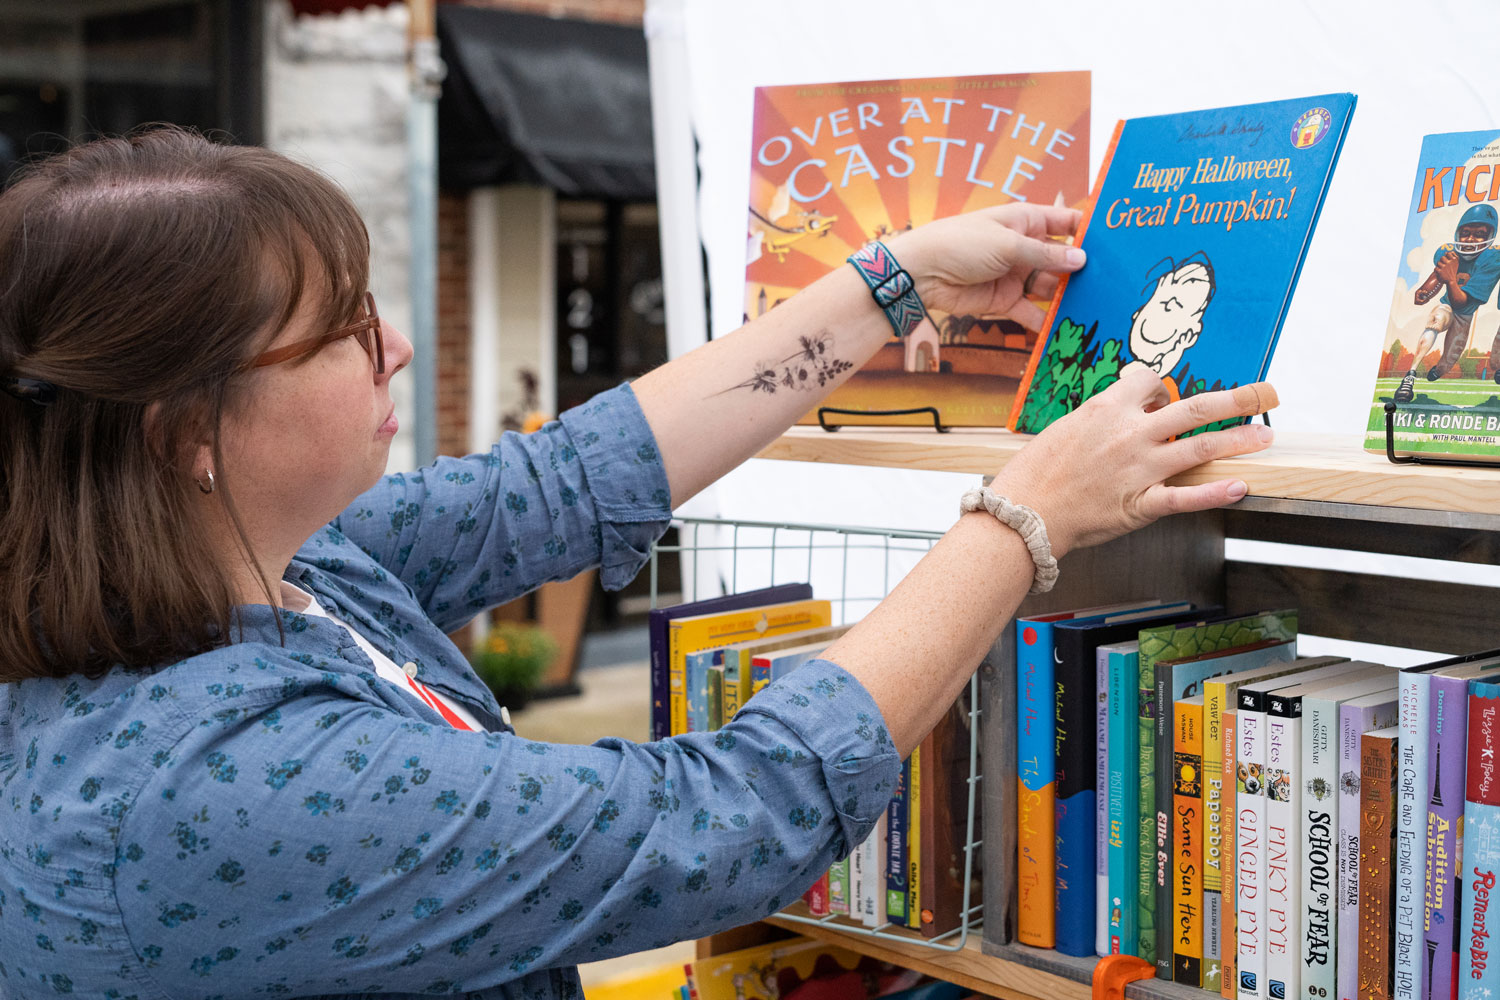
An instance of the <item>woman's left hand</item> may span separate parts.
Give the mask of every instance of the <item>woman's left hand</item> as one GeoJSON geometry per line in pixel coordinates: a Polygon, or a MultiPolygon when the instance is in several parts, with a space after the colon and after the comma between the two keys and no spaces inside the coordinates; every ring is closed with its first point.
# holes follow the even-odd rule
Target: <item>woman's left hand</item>
{"type": "Polygon", "coordinates": [[[1059,274],[1075,271],[1084,265],[1084,251],[1059,241],[1074,234],[1082,215],[1070,208],[1013,203],[936,221],[885,241],[892,253],[912,277],[927,308],[966,315],[1006,315],[1032,330],[1039,329],[1045,317],[1042,309],[1026,298],[1027,293],[1048,299],[1056,289],[1059,274]]]}

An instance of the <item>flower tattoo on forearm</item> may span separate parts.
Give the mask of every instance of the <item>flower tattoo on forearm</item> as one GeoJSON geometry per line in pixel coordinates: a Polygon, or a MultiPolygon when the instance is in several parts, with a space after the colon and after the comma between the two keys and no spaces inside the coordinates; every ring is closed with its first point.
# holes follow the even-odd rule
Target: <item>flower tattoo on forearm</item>
{"type": "Polygon", "coordinates": [[[779,360],[765,360],[757,363],[751,377],[719,393],[742,389],[773,394],[779,389],[798,391],[811,391],[828,387],[840,375],[854,367],[852,362],[832,357],[833,344],[831,335],[799,336],[800,349],[789,357],[779,360]]]}

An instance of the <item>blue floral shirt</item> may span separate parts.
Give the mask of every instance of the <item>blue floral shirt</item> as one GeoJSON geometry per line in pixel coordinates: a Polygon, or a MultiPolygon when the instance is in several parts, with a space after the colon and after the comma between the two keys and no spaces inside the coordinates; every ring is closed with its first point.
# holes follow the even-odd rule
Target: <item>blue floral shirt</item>
{"type": "Polygon", "coordinates": [[[0,686],[0,996],[128,998],[370,996],[582,997],[575,965],[753,921],[795,899],[814,877],[867,834],[891,794],[899,765],[876,706],[856,680],[833,664],[817,660],[762,692],[724,729],[640,745],[616,738],[580,747],[526,741],[500,722],[497,705],[444,634],[486,607],[599,564],[606,587],[621,587],[638,570],[671,514],[667,483],[651,432],[629,387],[618,387],[529,436],[508,435],[491,451],[385,479],[302,547],[287,574],[399,664],[414,664],[420,680],[470,709],[492,732],[456,731],[427,706],[379,678],[347,632],[325,619],[244,606],[237,643],[154,671],[32,680],[0,686]]]}

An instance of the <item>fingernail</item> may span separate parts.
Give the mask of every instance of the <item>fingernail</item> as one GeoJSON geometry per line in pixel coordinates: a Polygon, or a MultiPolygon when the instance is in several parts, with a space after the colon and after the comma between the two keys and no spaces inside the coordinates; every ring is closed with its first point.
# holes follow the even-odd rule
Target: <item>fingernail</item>
{"type": "Polygon", "coordinates": [[[1274,432],[1271,427],[1263,424],[1253,424],[1254,433],[1261,442],[1270,443],[1274,437],[1274,432]]]}
{"type": "Polygon", "coordinates": [[[1065,251],[1065,263],[1068,267],[1075,268],[1081,268],[1086,261],[1086,254],[1081,248],[1071,247],[1065,251]]]}
{"type": "Polygon", "coordinates": [[[1248,490],[1247,484],[1242,481],[1236,481],[1229,484],[1226,490],[1226,493],[1230,500],[1238,500],[1242,498],[1247,494],[1248,490]]]}

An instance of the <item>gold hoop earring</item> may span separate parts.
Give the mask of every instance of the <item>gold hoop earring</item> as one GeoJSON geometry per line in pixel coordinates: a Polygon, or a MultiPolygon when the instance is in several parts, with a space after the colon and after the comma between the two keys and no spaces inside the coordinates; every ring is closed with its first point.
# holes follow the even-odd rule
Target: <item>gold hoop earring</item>
{"type": "Polygon", "coordinates": [[[198,487],[203,494],[211,494],[215,491],[216,487],[214,475],[211,469],[205,470],[206,482],[201,478],[196,481],[198,487]]]}

